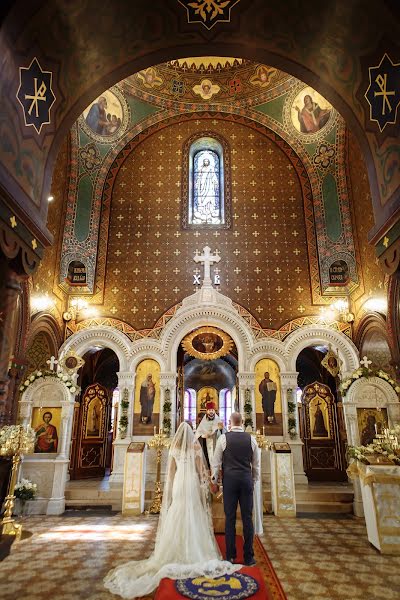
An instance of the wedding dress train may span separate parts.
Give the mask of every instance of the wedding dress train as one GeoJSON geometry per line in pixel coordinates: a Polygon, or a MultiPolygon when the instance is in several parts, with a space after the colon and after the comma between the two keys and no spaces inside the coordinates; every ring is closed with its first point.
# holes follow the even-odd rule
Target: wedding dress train
{"type": "Polygon", "coordinates": [[[195,439],[193,432],[187,423],[182,423],[175,434],[169,453],[164,493],[159,523],[157,531],[155,548],[151,556],[146,560],[129,562],[119,566],[109,572],[104,581],[106,587],[113,593],[128,599],[151,593],[158,585],[162,578],[182,579],[201,576],[218,577],[224,574],[230,574],[240,569],[242,565],[235,565],[223,560],[214,536],[209,498],[208,473],[201,448],[195,439]]]}

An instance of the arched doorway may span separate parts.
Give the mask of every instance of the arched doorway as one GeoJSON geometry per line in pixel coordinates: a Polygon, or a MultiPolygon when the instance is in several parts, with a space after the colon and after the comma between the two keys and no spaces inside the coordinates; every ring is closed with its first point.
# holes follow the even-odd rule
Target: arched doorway
{"type": "Polygon", "coordinates": [[[182,341],[178,350],[178,371],[180,375],[179,388],[180,395],[178,402],[177,421],[185,420],[191,422],[195,429],[206,413],[206,406],[208,402],[213,402],[220,417],[227,427],[231,414],[237,406],[237,380],[238,363],[236,346],[230,336],[215,327],[199,327],[187,335],[182,341]]]}
{"type": "Polygon", "coordinates": [[[335,376],[322,364],[329,349],[323,345],[305,347],[299,354],[296,361],[296,369],[298,373],[298,391],[297,395],[299,415],[300,435],[304,445],[303,450],[304,469],[309,481],[347,481],[346,469],[347,465],[345,454],[347,441],[341,398],[339,390],[339,377],[335,376]]]}
{"type": "Polygon", "coordinates": [[[89,350],[84,356],[85,363],[80,372],[78,382],[81,388],[81,392],[75,405],[74,418],[72,433],[70,461],[70,473],[71,479],[85,479],[102,477],[112,470],[112,446],[116,433],[117,414],[119,397],[118,392],[118,381],[119,361],[114,351],[108,348],[89,350]]]}

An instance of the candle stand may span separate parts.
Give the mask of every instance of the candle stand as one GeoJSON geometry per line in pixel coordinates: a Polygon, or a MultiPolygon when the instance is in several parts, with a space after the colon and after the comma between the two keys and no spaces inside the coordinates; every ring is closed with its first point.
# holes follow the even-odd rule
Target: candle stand
{"type": "Polygon", "coordinates": [[[148,511],[148,514],[160,514],[162,499],[161,480],[161,459],[164,448],[170,447],[171,439],[165,434],[161,428],[158,434],[155,428],[154,435],[147,443],[148,447],[151,449],[155,449],[157,453],[156,458],[157,464],[154,499],[148,511]]]}
{"type": "MultiPolygon", "coordinates": [[[[8,489],[4,505],[5,509],[3,518],[1,522],[1,529],[2,535],[14,535],[17,540],[21,539],[22,531],[22,525],[15,522],[12,515],[15,501],[14,491],[18,476],[18,472],[21,461],[21,455],[34,452],[35,431],[29,427],[26,428],[21,425],[4,426],[0,431],[0,456],[12,456],[12,467],[8,489]]],[[[26,537],[29,532],[24,532],[26,537]]]]}

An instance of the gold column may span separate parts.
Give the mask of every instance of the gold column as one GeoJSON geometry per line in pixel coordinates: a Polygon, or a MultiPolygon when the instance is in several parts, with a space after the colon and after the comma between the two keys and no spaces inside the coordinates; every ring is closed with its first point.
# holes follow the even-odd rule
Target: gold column
{"type": "Polygon", "coordinates": [[[15,500],[14,490],[17,482],[19,468],[22,454],[32,453],[34,449],[35,432],[29,427],[25,428],[21,425],[4,426],[0,431],[0,455],[5,456],[12,456],[12,469],[8,489],[8,493],[5,499],[5,512],[1,523],[2,527],[2,535],[15,535],[17,540],[21,538],[22,530],[22,525],[16,523],[12,516],[15,500]]]}
{"type": "Polygon", "coordinates": [[[161,480],[161,463],[162,453],[164,449],[169,447],[171,440],[166,434],[164,434],[161,427],[157,435],[155,427],[154,436],[147,443],[148,447],[156,449],[157,454],[156,458],[157,464],[155,491],[154,499],[148,511],[149,514],[160,514],[162,499],[161,480]]]}

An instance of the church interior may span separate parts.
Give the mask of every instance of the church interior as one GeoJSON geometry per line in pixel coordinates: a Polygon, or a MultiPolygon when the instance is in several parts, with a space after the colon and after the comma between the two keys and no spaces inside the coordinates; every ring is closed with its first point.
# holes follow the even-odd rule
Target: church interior
{"type": "MultiPolygon", "coordinates": [[[[170,442],[180,424],[186,421],[201,440],[205,459],[211,464],[218,432],[204,440],[201,433],[216,416],[226,432],[233,412],[242,414],[244,429],[257,440],[262,472],[253,499],[260,516],[254,543],[259,592],[235,597],[233,590],[186,597],[267,598],[273,600],[375,600],[400,598],[400,191],[400,11],[396,1],[349,2],[337,0],[318,6],[292,1],[272,5],[261,0],[179,0],[120,2],[6,1],[0,7],[0,134],[0,598],[36,600],[45,593],[55,600],[116,598],[102,584],[108,571],[120,563],[147,557],[154,548],[170,442]]],[[[224,537],[222,494],[210,495],[215,534],[224,537]]],[[[160,585],[151,597],[160,600],[185,597],[160,585]]]]}

